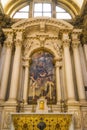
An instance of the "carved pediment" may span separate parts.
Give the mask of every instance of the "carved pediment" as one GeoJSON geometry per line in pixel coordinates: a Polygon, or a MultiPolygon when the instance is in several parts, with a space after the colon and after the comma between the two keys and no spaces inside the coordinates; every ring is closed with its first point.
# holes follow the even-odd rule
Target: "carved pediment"
{"type": "Polygon", "coordinates": [[[65,31],[65,29],[69,30],[73,29],[73,26],[69,23],[65,21],[61,20],[58,20],[54,18],[47,18],[40,17],[36,18],[30,18],[26,20],[22,20],[12,25],[12,28],[24,28],[25,29],[29,27],[36,26],[34,27],[39,26],[41,31],[44,31],[45,30],[45,26],[44,25],[48,26],[51,30],[50,26],[56,29],[56,30],[59,29],[57,30],[62,29],[60,30],[64,29],[65,31]]]}

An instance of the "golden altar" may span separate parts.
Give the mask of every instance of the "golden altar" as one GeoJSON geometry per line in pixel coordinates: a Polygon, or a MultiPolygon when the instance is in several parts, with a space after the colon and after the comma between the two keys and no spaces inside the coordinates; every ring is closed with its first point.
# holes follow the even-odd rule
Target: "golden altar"
{"type": "Polygon", "coordinates": [[[46,130],[71,130],[70,127],[72,120],[72,114],[68,114],[64,113],[60,114],[62,113],[58,114],[57,113],[53,114],[55,113],[43,114],[39,114],[33,113],[29,114],[25,113],[21,114],[23,113],[16,113],[11,115],[12,119],[13,129],[10,130],[42,130],[38,128],[38,124],[41,122],[42,122],[47,126],[43,129],[46,130]]]}

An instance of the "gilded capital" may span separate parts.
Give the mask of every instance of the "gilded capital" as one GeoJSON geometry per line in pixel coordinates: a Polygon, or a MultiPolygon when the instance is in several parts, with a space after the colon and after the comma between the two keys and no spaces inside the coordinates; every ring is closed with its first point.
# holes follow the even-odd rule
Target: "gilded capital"
{"type": "Polygon", "coordinates": [[[54,58],[55,67],[61,67],[62,65],[62,60],[61,62],[62,58],[54,58]]]}
{"type": "Polygon", "coordinates": [[[73,48],[77,48],[78,47],[80,43],[79,36],[81,32],[82,31],[78,29],[74,29],[71,35],[72,39],[72,46],[73,48]]]}
{"type": "Polygon", "coordinates": [[[9,47],[7,48],[12,47],[13,41],[13,30],[11,29],[4,29],[4,32],[6,39],[4,42],[6,47],[9,47]]]}
{"type": "Polygon", "coordinates": [[[6,48],[12,48],[12,44],[13,45],[11,41],[5,41],[5,44],[6,48]]]}
{"type": "Polygon", "coordinates": [[[31,62],[31,58],[24,57],[22,58],[23,60],[22,65],[25,67],[29,67],[29,66],[31,62]]]}
{"type": "Polygon", "coordinates": [[[18,46],[22,46],[22,41],[20,39],[16,39],[15,42],[15,46],[17,47],[18,46]]]}
{"type": "Polygon", "coordinates": [[[23,29],[16,29],[14,30],[15,36],[15,45],[17,46],[21,46],[22,45],[23,37],[23,29]]]}
{"type": "Polygon", "coordinates": [[[69,47],[70,45],[70,41],[72,40],[68,39],[66,39],[62,41],[63,43],[63,47],[69,47]]]}
{"type": "Polygon", "coordinates": [[[80,41],[78,39],[74,39],[72,42],[72,47],[74,48],[78,48],[80,44],[80,41]]]}

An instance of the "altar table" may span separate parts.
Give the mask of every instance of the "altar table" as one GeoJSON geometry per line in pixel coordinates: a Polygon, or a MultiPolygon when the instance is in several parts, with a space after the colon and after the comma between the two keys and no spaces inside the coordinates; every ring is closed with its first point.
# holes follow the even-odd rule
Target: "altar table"
{"type": "Polygon", "coordinates": [[[74,130],[74,128],[72,124],[72,114],[68,114],[64,113],[61,114],[57,113],[49,113],[45,114],[45,113],[40,114],[38,113],[39,114],[33,113],[22,113],[24,114],[20,113],[16,113],[11,115],[12,121],[12,125],[11,130],[41,130],[37,127],[40,122],[44,122],[46,126],[47,127],[43,130],[74,130]]]}

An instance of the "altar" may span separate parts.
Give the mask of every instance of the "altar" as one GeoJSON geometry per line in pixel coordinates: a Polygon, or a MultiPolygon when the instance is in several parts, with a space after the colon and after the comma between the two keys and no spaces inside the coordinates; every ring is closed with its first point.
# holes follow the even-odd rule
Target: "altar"
{"type": "Polygon", "coordinates": [[[52,112],[54,113],[40,113],[42,114],[38,113],[15,113],[11,114],[12,121],[11,130],[74,130],[74,128],[72,114],[66,113],[58,113],[54,112],[56,113],[52,112]],[[43,129],[41,129],[41,128],[43,124],[43,129]]]}
{"type": "Polygon", "coordinates": [[[12,113],[11,116],[11,122],[12,120],[11,126],[11,130],[74,130],[73,119],[73,115],[71,113],[59,112],[53,111],[51,107],[49,108],[47,104],[47,100],[43,97],[41,97],[38,101],[36,106],[36,110],[35,111],[32,104],[32,111],[30,112],[25,112],[21,111],[16,113],[12,113]]]}

